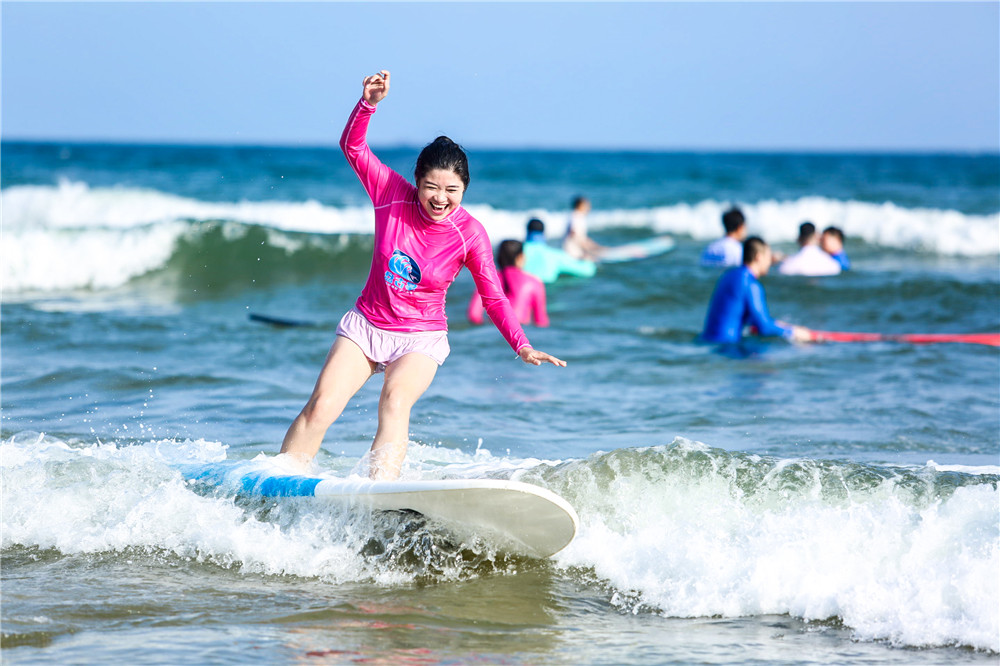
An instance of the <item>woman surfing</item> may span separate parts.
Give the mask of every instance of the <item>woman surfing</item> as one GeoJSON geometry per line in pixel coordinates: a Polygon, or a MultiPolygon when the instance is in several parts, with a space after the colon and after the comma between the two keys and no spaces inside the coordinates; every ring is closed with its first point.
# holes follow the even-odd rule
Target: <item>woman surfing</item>
{"type": "Polygon", "coordinates": [[[370,454],[369,478],[389,481],[399,476],[409,440],[409,418],[412,407],[430,385],[438,368],[450,353],[445,312],[446,291],[464,265],[470,270],[486,311],[513,350],[523,362],[538,366],[545,362],[565,368],[566,362],[531,347],[503,290],[492,257],[492,246],[484,227],[460,205],[470,180],[467,156],[462,148],[444,135],[422,149],[415,166],[415,186],[380,161],[369,148],[366,137],[369,121],[390,90],[390,72],[383,70],[364,79],[362,97],[350,115],[339,144],[372,201],[375,214],[374,248],[369,276],[360,297],[339,323],[336,337],[308,401],[286,433],[280,452],[306,465],[315,456],[330,425],[339,417],[349,400],[373,374],[385,372],[378,410],[378,425],[370,454]]]}

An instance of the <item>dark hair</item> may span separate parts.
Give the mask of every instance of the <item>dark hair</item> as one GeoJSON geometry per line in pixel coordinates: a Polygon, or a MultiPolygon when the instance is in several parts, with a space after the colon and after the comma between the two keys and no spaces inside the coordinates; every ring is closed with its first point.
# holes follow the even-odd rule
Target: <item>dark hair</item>
{"type": "Polygon", "coordinates": [[[505,294],[510,289],[506,277],[503,272],[503,269],[511,266],[515,266],[517,258],[523,253],[523,245],[520,241],[514,240],[503,240],[497,248],[496,258],[497,266],[505,294]]]}
{"type": "Polygon", "coordinates": [[[571,204],[573,210],[577,209],[584,203],[588,201],[586,197],[582,196],[575,196],[572,201],[571,204]]]}
{"type": "Polygon", "coordinates": [[[504,240],[499,245],[497,251],[497,267],[501,270],[507,267],[515,265],[517,257],[523,253],[523,246],[522,242],[515,240],[504,240]]]}
{"type": "Polygon", "coordinates": [[[439,169],[453,172],[460,178],[467,190],[470,180],[469,168],[467,155],[459,145],[446,136],[440,136],[423,148],[417,159],[415,169],[415,178],[417,183],[432,170],[439,169]]]}
{"type": "Polygon", "coordinates": [[[731,233],[737,230],[745,224],[745,218],[740,209],[734,206],[724,213],[722,217],[722,221],[727,234],[731,233]]]}
{"type": "Polygon", "coordinates": [[[749,236],[743,243],[743,264],[748,265],[754,262],[764,249],[768,247],[766,242],[758,236],[749,236]]]}
{"type": "Polygon", "coordinates": [[[823,234],[829,234],[837,238],[842,243],[844,239],[844,235],[841,229],[835,226],[830,226],[823,230],[823,234]]]}
{"type": "Polygon", "coordinates": [[[799,235],[797,241],[800,245],[810,240],[816,233],[816,227],[812,222],[806,221],[799,225],[799,235]]]}
{"type": "Polygon", "coordinates": [[[540,219],[536,218],[531,218],[527,224],[527,233],[538,232],[544,232],[544,223],[540,219]]]}

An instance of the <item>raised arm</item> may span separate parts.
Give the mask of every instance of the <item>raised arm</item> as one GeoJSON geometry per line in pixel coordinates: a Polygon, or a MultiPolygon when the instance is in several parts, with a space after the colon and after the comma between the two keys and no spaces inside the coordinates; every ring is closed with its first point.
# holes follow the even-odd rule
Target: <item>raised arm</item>
{"type": "Polygon", "coordinates": [[[381,70],[373,75],[365,77],[363,81],[363,99],[374,107],[380,102],[387,96],[390,86],[390,72],[387,70],[381,70]]]}
{"type": "Polygon", "coordinates": [[[377,158],[367,144],[367,131],[370,120],[376,109],[375,105],[386,97],[389,87],[389,71],[383,70],[379,73],[365,78],[363,84],[363,94],[350,116],[340,139],[340,147],[352,168],[358,176],[373,202],[377,203],[378,194],[384,191],[392,176],[392,171],[377,158]]]}

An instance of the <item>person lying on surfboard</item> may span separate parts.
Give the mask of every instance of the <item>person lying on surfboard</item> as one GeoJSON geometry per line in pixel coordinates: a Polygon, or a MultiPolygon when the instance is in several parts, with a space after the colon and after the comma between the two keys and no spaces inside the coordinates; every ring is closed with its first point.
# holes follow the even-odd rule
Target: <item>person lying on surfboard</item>
{"type": "Polygon", "coordinates": [[[369,277],[354,307],[342,317],[335,340],[321,370],[311,396],[286,433],[280,452],[306,465],[317,454],[325,434],[351,398],[372,375],[384,371],[384,382],[379,402],[377,431],[370,452],[369,477],[380,481],[398,478],[409,441],[409,419],[411,408],[428,387],[450,351],[445,312],[446,291],[464,265],[470,269],[488,315],[521,360],[537,366],[547,362],[564,368],[566,362],[531,347],[503,290],[492,257],[492,247],[485,228],[460,205],[469,183],[468,159],[461,147],[445,136],[438,137],[419,153],[415,170],[416,188],[379,160],[369,148],[366,137],[369,121],[390,88],[390,72],[383,70],[363,80],[363,94],[349,118],[340,141],[341,148],[374,204],[375,217],[374,249],[369,277]]]}
{"type": "Polygon", "coordinates": [[[812,340],[812,331],[800,326],[790,326],[772,319],[767,308],[764,291],[759,279],[768,272],[772,264],[772,253],[767,243],[757,236],[751,236],[743,242],[742,266],[727,269],[718,280],[709,305],[704,328],[700,339],[706,342],[727,344],[740,342],[745,327],[753,326],[761,336],[779,336],[793,341],[804,342],[812,340]]]}
{"type": "Polygon", "coordinates": [[[531,218],[527,224],[526,231],[526,236],[523,247],[525,259],[524,271],[538,278],[544,283],[552,283],[562,274],[589,278],[595,275],[598,266],[594,261],[587,259],[577,259],[571,256],[563,250],[548,245],[545,238],[545,225],[539,218],[531,218]]]}

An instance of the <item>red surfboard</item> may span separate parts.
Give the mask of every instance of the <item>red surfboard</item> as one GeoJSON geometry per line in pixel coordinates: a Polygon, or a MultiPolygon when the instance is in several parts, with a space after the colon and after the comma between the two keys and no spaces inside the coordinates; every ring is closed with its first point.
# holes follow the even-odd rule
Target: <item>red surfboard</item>
{"type": "Polygon", "coordinates": [[[812,340],[816,342],[866,342],[885,341],[902,342],[914,344],[953,343],[962,343],[979,344],[1000,347],[1000,333],[958,334],[891,334],[821,331],[813,330],[812,340]]]}

